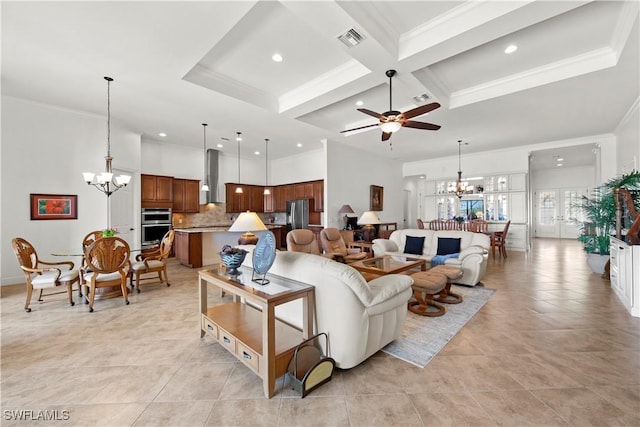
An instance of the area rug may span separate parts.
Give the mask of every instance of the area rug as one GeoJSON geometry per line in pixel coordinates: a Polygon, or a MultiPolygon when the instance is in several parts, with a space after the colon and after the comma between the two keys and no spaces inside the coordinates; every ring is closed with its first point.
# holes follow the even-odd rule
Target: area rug
{"type": "Polygon", "coordinates": [[[431,317],[421,316],[409,311],[401,336],[383,348],[382,351],[421,368],[425,367],[430,361],[448,342],[482,307],[497,290],[480,286],[470,287],[453,285],[452,292],[463,296],[463,302],[459,304],[443,304],[447,311],[442,317],[431,317]]]}

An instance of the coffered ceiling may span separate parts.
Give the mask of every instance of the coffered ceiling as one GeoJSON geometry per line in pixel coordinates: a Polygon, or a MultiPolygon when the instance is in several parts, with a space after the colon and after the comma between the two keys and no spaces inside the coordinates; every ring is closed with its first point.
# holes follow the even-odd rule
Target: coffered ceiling
{"type": "Polygon", "coordinates": [[[639,97],[638,1],[260,1],[202,2],[2,2],[2,94],[99,114],[105,114],[104,76],[112,76],[112,119],[143,135],[144,139],[196,147],[202,144],[201,123],[208,122],[208,146],[235,154],[234,135],[243,132],[243,157],[264,148],[264,138],[270,138],[269,154],[272,159],[319,147],[324,139],[329,144],[344,144],[382,156],[405,161],[455,155],[459,138],[468,142],[467,153],[611,133],[639,97]],[[375,123],[376,119],[356,111],[359,100],[364,108],[382,113],[390,109],[387,69],[398,70],[393,82],[392,108],[401,112],[425,103],[438,102],[443,106],[414,120],[442,125],[438,131],[403,128],[392,135],[391,144],[382,142],[379,127],[344,134],[339,131],[375,123]],[[338,37],[352,29],[363,38],[357,46],[341,42],[338,37]],[[503,53],[509,43],[519,46],[513,54],[503,53]],[[283,62],[273,62],[273,53],[282,54],[283,62]],[[426,102],[413,98],[426,94],[426,102]]]}

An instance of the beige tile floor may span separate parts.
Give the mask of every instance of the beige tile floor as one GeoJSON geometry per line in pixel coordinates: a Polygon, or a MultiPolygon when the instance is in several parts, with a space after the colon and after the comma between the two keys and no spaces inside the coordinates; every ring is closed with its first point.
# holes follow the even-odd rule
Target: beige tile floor
{"type": "Polygon", "coordinates": [[[484,285],[499,291],[424,370],[380,352],[354,369],[336,372],[334,379],[302,399],[281,386],[273,399],[264,399],[259,379],[212,340],[199,338],[196,281],[197,272],[174,263],[170,268],[171,287],[149,285],[130,297],[131,305],[125,306],[121,297],[98,301],[92,314],[83,303],[69,308],[63,294],[48,297],[44,303],[34,303],[32,313],[24,313],[24,286],[3,286],[1,302],[1,383],[2,425],[151,426],[229,426],[238,425],[293,426],[312,425],[349,426],[398,425],[433,426],[538,425],[605,425],[640,426],[640,319],[629,316],[606,282],[587,268],[577,241],[538,240],[530,253],[510,252],[508,260],[490,258],[484,285]],[[52,422],[15,420],[18,415],[40,417],[43,413],[69,419],[52,422]]]}

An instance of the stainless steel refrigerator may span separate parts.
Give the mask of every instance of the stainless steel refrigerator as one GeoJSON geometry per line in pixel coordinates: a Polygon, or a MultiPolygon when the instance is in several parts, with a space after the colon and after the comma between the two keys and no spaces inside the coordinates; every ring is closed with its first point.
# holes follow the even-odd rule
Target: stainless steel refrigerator
{"type": "Polygon", "coordinates": [[[290,231],[294,229],[303,229],[308,228],[309,216],[309,199],[300,199],[296,200],[287,201],[287,211],[286,213],[287,231],[290,231]]]}

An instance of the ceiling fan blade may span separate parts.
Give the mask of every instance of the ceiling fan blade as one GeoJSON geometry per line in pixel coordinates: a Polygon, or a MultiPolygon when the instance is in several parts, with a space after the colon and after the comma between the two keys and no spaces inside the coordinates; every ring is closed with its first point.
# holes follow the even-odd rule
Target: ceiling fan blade
{"type": "Polygon", "coordinates": [[[410,119],[427,113],[440,107],[440,103],[431,103],[426,105],[420,106],[413,109],[407,111],[402,114],[405,119],[410,119]]]}
{"type": "Polygon", "coordinates": [[[403,126],[406,127],[419,129],[432,130],[437,130],[441,128],[441,127],[442,126],[429,123],[420,122],[407,120],[408,121],[404,121],[403,126]]]}
{"type": "Polygon", "coordinates": [[[358,108],[357,110],[364,113],[377,118],[380,119],[385,116],[382,115],[382,114],[363,108],[358,108]]]}
{"type": "Polygon", "coordinates": [[[370,124],[372,125],[368,125],[359,127],[346,130],[340,131],[340,133],[344,133],[358,130],[372,127],[380,125],[378,124],[370,124]]]}
{"type": "Polygon", "coordinates": [[[386,141],[391,137],[392,133],[388,132],[382,132],[382,141],[386,141]]]}

